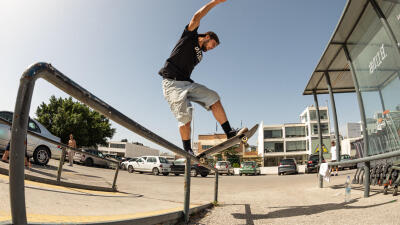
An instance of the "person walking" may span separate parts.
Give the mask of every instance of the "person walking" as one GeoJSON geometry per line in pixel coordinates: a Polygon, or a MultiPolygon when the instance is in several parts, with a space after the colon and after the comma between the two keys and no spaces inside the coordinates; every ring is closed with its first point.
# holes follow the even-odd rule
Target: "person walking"
{"type": "MultiPolygon", "coordinates": [[[[337,149],[336,148],[335,143],[333,140],[331,143],[331,162],[335,162],[337,161],[337,157],[336,153],[337,149]]],[[[338,176],[338,166],[332,166],[332,172],[331,176],[338,176]],[[335,169],[336,171],[336,172],[334,175],[333,172],[335,169]]]]}
{"type": "Polygon", "coordinates": [[[246,131],[247,127],[240,130],[232,129],[228,120],[224,109],[221,103],[219,95],[214,91],[201,84],[194,82],[191,78],[191,74],[194,68],[203,58],[203,53],[213,49],[218,46],[220,42],[217,34],[211,31],[205,33],[199,34],[198,31],[201,19],[213,8],[217,5],[227,0],[212,0],[205,5],[194,14],[190,22],[185,28],[180,38],[166,62],[159,72],[159,75],[163,77],[162,84],[163,94],[179,124],[179,130],[182,140],[184,150],[193,155],[194,155],[191,146],[191,133],[192,107],[191,102],[195,102],[199,104],[207,110],[211,110],[215,118],[221,125],[228,139],[246,131]]]}
{"type": "MultiPolygon", "coordinates": [[[[69,136],[70,140],[69,138],[68,146],[75,149],[77,148],[75,139],[74,138],[72,132],[69,136]]],[[[74,155],[75,155],[73,150],[69,149],[68,152],[69,166],[73,166],[73,159],[74,155]]]]}

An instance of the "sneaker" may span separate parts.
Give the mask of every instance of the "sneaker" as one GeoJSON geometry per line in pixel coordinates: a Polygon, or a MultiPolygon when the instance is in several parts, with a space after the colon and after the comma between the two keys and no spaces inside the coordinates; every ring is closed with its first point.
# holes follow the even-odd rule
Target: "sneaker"
{"type": "Polygon", "coordinates": [[[227,134],[227,138],[229,139],[238,135],[240,135],[248,131],[248,128],[245,127],[239,130],[240,129],[233,129],[227,134]]]}
{"type": "Polygon", "coordinates": [[[196,156],[192,149],[187,150],[188,153],[194,156],[196,156]]]}

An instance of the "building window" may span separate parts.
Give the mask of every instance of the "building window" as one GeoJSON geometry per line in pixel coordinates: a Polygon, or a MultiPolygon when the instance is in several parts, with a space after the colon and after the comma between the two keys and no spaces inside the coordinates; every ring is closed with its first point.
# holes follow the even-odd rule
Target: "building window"
{"type": "MultiPolygon", "coordinates": [[[[327,123],[322,123],[321,126],[322,133],[323,135],[328,134],[329,134],[329,128],[327,123]]],[[[318,133],[318,125],[316,124],[312,124],[312,135],[317,135],[318,133]]]]}
{"type": "Polygon", "coordinates": [[[264,145],[264,151],[265,153],[278,152],[283,152],[284,150],[283,146],[283,142],[265,142],[264,145]]]}
{"type": "Polygon", "coordinates": [[[286,151],[306,151],[306,142],[305,140],[303,141],[294,141],[286,142],[286,151]]]}
{"type": "Polygon", "coordinates": [[[125,146],[127,145],[123,144],[110,143],[110,148],[118,148],[125,149],[125,146]]]}
{"type": "Polygon", "coordinates": [[[212,145],[202,145],[202,150],[206,150],[214,146],[212,145]]]}
{"type": "Polygon", "coordinates": [[[306,136],[305,127],[300,126],[298,127],[286,127],[285,130],[285,135],[287,138],[290,137],[304,137],[306,136]]]}
{"type": "Polygon", "coordinates": [[[282,130],[264,130],[264,139],[275,138],[282,138],[282,130]]]}
{"type": "MultiPolygon", "coordinates": [[[[328,118],[327,110],[321,110],[319,111],[320,115],[320,120],[327,120],[328,118]]],[[[316,117],[317,113],[316,115],[316,110],[310,110],[310,120],[315,121],[318,119],[316,117]]]]}

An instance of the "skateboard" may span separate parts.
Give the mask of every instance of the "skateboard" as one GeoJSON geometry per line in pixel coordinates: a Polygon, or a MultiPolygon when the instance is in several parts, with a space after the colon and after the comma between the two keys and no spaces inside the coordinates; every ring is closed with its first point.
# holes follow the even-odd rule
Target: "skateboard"
{"type": "Polygon", "coordinates": [[[235,136],[219,144],[208,149],[201,153],[196,156],[199,160],[200,162],[204,164],[208,164],[206,159],[208,155],[214,154],[220,152],[240,143],[247,144],[247,141],[254,135],[258,128],[258,124],[254,126],[249,130],[241,134],[235,136]]]}

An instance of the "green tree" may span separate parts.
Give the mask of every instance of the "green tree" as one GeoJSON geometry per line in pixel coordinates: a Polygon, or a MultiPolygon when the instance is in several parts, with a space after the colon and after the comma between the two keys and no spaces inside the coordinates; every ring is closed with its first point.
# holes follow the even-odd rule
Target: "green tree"
{"type": "Polygon", "coordinates": [[[69,138],[69,134],[73,134],[78,146],[90,146],[94,147],[100,144],[106,145],[107,141],[107,138],[112,138],[115,132],[115,129],[111,127],[109,119],[99,113],[92,110],[82,103],[73,101],[71,97],[67,98],[56,98],[55,96],[51,96],[49,100],[49,104],[42,103],[37,109],[36,112],[37,120],[42,124],[53,134],[61,138],[62,143],[68,143],[69,138]]]}

